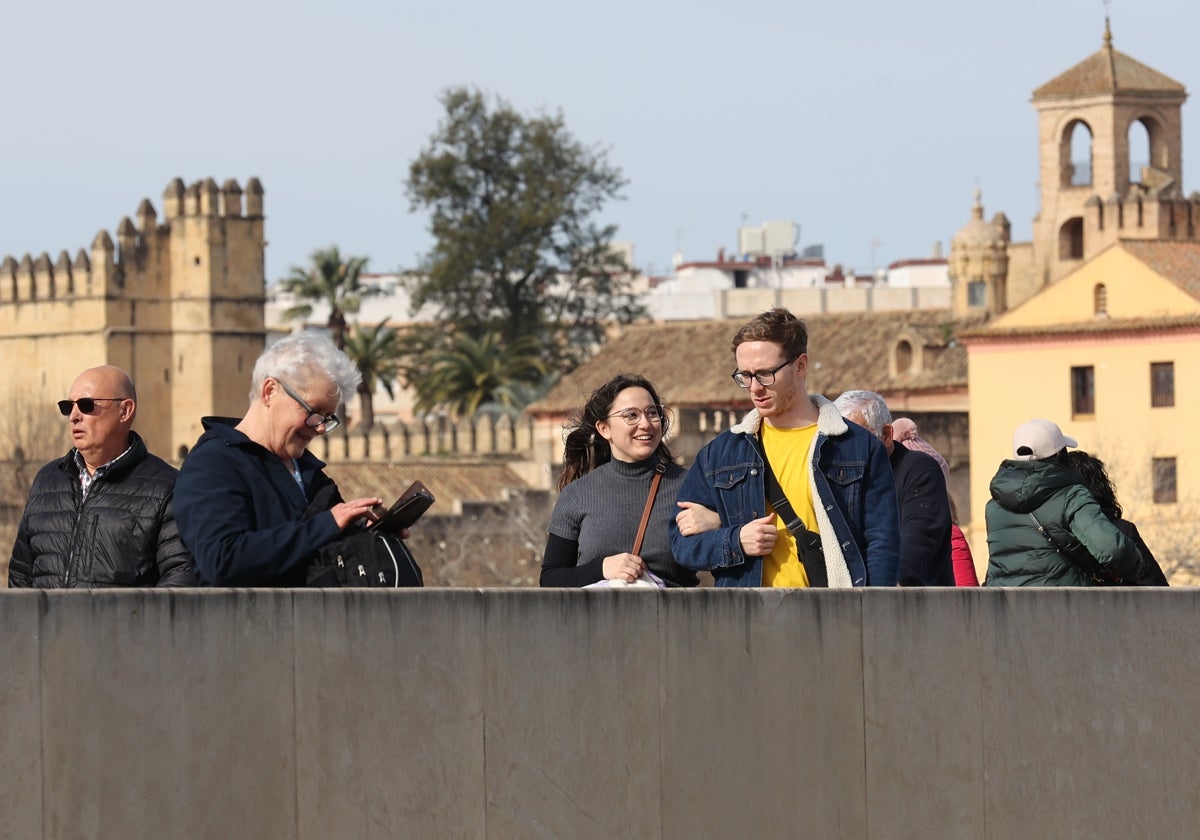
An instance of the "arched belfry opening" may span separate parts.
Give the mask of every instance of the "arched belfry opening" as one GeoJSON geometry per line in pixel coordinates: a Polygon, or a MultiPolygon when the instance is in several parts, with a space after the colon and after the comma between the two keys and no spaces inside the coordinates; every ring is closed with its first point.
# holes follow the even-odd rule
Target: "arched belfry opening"
{"type": "Polygon", "coordinates": [[[1129,128],[1127,138],[1129,157],[1129,179],[1131,184],[1144,184],[1143,169],[1153,165],[1151,153],[1150,126],[1145,118],[1131,122],[1129,128]]]}
{"type": "Polygon", "coordinates": [[[1092,159],[1093,136],[1091,128],[1085,121],[1077,119],[1071,121],[1064,130],[1060,151],[1062,177],[1061,186],[1066,187],[1090,186],[1092,182],[1092,159]]]}
{"type": "Polygon", "coordinates": [[[1075,217],[1066,221],[1060,229],[1059,242],[1059,259],[1064,260],[1078,260],[1084,257],[1084,233],[1083,218],[1075,217]]]}

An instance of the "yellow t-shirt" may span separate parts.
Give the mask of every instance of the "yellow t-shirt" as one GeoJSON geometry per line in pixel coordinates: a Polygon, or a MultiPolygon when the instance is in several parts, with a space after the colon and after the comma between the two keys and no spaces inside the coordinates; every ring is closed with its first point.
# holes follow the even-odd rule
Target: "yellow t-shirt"
{"type": "MultiPolygon", "coordinates": [[[[799,428],[782,429],[773,427],[764,422],[762,426],[762,440],[767,457],[784,493],[796,514],[809,530],[818,531],[810,487],[810,451],[816,436],[817,427],[815,423],[799,428]]],[[[799,558],[795,538],[787,529],[781,517],[776,516],[777,540],[771,553],[763,559],[763,586],[780,587],[805,587],[809,585],[805,569],[799,558]]]]}

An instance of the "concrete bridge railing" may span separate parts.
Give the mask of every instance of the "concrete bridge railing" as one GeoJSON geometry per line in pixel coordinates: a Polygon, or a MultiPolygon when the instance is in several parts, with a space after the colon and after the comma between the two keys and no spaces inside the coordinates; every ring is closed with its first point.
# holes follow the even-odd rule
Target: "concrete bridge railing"
{"type": "Polygon", "coordinates": [[[444,589],[417,591],[112,591],[47,593],[0,591],[0,757],[0,837],[99,838],[608,838],[1026,838],[1195,836],[1199,824],[1200,734],[1193,720],[1200,696],[1200,590],[565,591],[444,589]]]}

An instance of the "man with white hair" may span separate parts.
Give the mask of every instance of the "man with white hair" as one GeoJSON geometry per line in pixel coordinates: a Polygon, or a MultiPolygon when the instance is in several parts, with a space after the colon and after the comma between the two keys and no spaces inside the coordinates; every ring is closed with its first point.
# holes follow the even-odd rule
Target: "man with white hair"
{"type": "Polygon", "coordinates": [[[952,519],[945,476],[936,460],[925,453],[895,445],[891,414],[883,398],[873,391],[851,390],[841,395],[834,401],[843,417],[865,428],[881,441],[887,451],[896,485],[901,531],[899,581],[900,586],[955,586],[952,559],[952,519]]]}

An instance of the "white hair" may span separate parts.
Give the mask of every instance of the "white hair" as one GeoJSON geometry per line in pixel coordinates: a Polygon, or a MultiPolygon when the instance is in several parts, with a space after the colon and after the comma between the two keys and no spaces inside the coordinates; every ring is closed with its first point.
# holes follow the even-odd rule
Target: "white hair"
{"type": "Polygon", "coordinates": [[[336,347],[329,337],[318,331],[306,330],[281,339],[266,348],[258,358],[253,369],[250,396],[252,402],[257,399],[264,381],[269,378],[281,379],[296,388],[310,387],[314,376],[322,376],[328,379],[337,390],[339,402],[344,402],[355,393],[362,380],[360,372],[347,355],[336,347]]]}
{"type": "Polygon", "coordinates": [[[875,392],[864,390],[849,390],[838,396],[834,402],[842,416],[846,418],[857,413],[861,415],[863,425],[877,437],[882,437],[884,426],[892,423],[890,411],[882,397],[875,392]]]}

